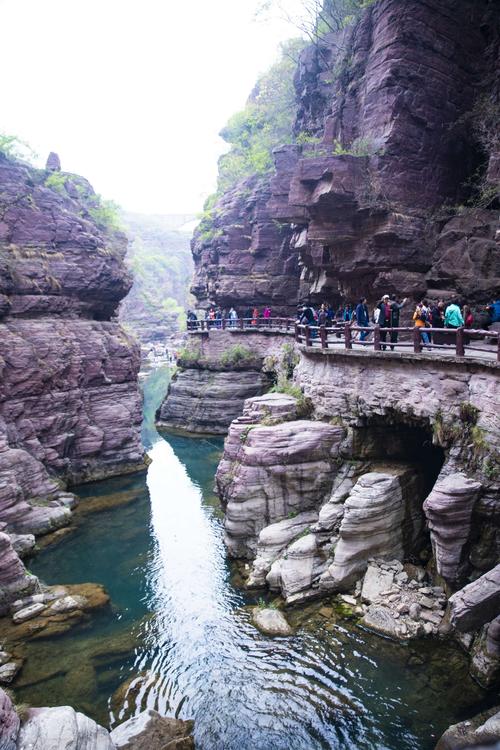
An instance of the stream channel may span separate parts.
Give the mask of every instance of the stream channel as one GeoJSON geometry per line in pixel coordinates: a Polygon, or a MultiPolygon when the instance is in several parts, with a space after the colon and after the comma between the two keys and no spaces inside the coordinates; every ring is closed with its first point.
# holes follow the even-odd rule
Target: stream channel
{"type": "Polygon", "coordinates": [[[323,747],[342,750],[431,750],[442,731],[450,724],[476,713],[484,704],[484,692],[468,677],[466,660],[459,650],[445,644],[416,643],[410,646],[399,645],[367,633],[346,619],[325,616],[325,601],[289,618],[298,627],[294,637],[270,639],[251,626],[249,605],[256,600],[235,586],[236,575],[227,564],[222,537],[222,514],[212,489],[223,440],[155,433],[152,416],[165,390],[165,371],[156,370],[144,380],[145,414],[144,440],[152,460],[148,472],[75,487],[82,503],[75,516],[75,531],[30,561],[30,569],[48,584],[102,582],[111,596],[112,606],[92,617],[89,624],[65,635],[27,644],[28,658],[16,688],[16,697],[33,705],[72,705],[110,728],[147,706],[163,714],[194,719],[197,750],[315,750],[323,747]],[[97,512],[85,512],[93,505],[102,508],[97,512]]]}

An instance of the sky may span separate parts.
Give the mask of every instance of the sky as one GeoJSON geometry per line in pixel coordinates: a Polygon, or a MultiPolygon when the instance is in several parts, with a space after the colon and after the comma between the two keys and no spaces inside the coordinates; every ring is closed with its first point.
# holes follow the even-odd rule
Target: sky
{"type": "MultiPolygon", "coordinates": [[[[50,150],[59,153],[63,170],[84,175],[104,198],[114,200],[127,210],[145,213],[185,213],[201,211],[204,200],[215,188],[218,156],[226,149],[218,133],[232,114],[242,108],[259,74],[265,71],[278,55],[279,42],[296,35],[296,29],[278,18],[255,21],[258,0],[0,0],[2,91],[0,113],[0,131],[23,138],[39,155],[39,166],[43,166],[50,150]]],[[[292,12],[300,8],[300,0],[286,0],[292,12]]]]}

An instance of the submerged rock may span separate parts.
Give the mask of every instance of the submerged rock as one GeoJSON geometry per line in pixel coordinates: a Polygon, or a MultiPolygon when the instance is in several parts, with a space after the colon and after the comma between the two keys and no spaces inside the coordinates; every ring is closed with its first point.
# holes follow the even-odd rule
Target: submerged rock
{"type": "Polygon", "coordinates": [[[252,620],[255,626],[262,632],[267,635],[274,636],[289,636],[293,634],[293,630],[282,613],[278,610],[273,608],[261,608],[255,607],[252,613],[252,620]]]}
{"type": "Polygon", "coordinates": [[[111,732],[112,746],[118,750],[194,750],[194,740],[192,736],[194,722],[164,717],[152,709],[148,709],[120,725],[111,732]]]}

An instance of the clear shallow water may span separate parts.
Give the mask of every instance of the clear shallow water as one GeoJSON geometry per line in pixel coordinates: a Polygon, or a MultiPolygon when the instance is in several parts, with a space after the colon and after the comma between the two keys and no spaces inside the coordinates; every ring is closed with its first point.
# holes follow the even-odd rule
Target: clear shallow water
{"type": "MultiPolygon", "coordinates": [[[[223,441],[166,435],[161,438],[149,432],[151,464],[146,475],[119,478],[78,488],[83,510],[92,498],[114,499],[119,492],[134,500],[125,505],[78,517],[76,532],[55,547],[43,551],[33,562],[30,569],[49,583],[103,582],[112,597],[112,608],[93,618],[87,626],[60,638],[33,644],[17,692],[21,699],[39,705],[69,703],[111,726],[147,706],[183,718],[194,718],[198,750],[314,750],[324,748],[367,750],[430,750],[444,727],[482,707],[483,693],[467,676],[465,661],[455,649],[398,646],[344,623],[332,625],[319,616],[304,625],[292,639],[268,639],[252,627],[245,597],[232,584],[224,553],[221,515],[212,492],[213,479],[223,441]]],[[[157,374],[152,383],[159,390],[157,374]]],[[[154,412],[154,397],[148,407],[154,412]]]]}

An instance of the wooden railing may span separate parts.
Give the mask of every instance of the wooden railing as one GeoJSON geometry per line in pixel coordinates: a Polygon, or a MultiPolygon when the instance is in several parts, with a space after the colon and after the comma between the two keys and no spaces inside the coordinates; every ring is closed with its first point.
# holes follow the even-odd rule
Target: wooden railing
{"type": "Polygon", "coordinates": [[[350,322],[337,321],[325,326],[301,324],[289,318],[281,317],[249,318],[188,321],[188,332],[192,333],[215,330],[228,330],[236,332],[240,330],[277,332],[294,336],[296,342],[310,348],[358,350],[365,349],[376,351],[392,351],[420,353],[427,351],[434,351],[446,356],[467,357],[477,356],[500,362],[500,339],[499,332],[479,329],[452,328],[403,327],[391,328],[376,326],[362,327],[350,322]]]}
{"type": "Polygon", "coordinates": [[[193,332],[215,330],[244,330],[268,330],[279,331],[285,333],[294,334],[294,327],[295,321],[289,318],[283,317],[272,317],[268,318],[240,318],[233,320],[227,318],[211,320],[206,320],[188,321],[187,326],[189,332],[193,332]]]}
{"type": "Polygon", "coordinates": [[[345,349],[364,348],[376,351],[411,351],[415,353],[426,351],[436,351],[448,355],[453,354],[457,357],[474,356],[487,354],[489,359],[495,359],[500,363],[500,332],[475,329],[456,328],[401,327],[393,328],[376,326],[364,327],[349,323],[339,323],[328,326],[312,326],[295,323],[295,340],[303,345],[325,349],[341,347],[345,349]],[[471,347],[471,341],[477,342],[471,347]],[[485,345],[480,344],[484,341],[485,345]]]}

